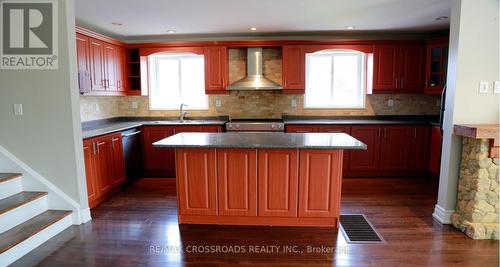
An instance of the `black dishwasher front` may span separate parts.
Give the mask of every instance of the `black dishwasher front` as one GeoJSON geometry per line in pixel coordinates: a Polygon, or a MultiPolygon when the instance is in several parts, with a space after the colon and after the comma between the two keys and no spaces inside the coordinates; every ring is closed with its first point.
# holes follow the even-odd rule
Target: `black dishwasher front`
{"type": "Polygon", "coordinates": [[[143,174],[143,169],[142,146],[142,141],[141,137],[142,133],[141,128],[134,128],[122,132],[122,140],[124,157],[126,173],[127,183],[130,183],[137,179],[141,178],[143,174]]]}

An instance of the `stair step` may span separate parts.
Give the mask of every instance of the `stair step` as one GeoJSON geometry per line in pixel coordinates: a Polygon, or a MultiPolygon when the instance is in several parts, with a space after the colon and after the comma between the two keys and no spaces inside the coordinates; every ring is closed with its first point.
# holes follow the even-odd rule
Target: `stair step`
{"type": "Polygon", "coordinates": [[[56,210],[47,210],[41,214],[1,234],[0,235],[0,254],[1,254],[24,241],[40,232],[50,226],[72,213],[72,211],[56,210]]]}
{"type": "Polygon", "coordinates": [[[22,176],[22,174],[18,173],[0,173],[0,183],[8,181],[22,176]]]}
{"type": "Polygon", "coordinates": [[[12,210],[27,203],[37,199],[44,196],[48,194],[47,192],[21,192],[19,193],[11,196],[0,200],[0,215],[12,210]]]}

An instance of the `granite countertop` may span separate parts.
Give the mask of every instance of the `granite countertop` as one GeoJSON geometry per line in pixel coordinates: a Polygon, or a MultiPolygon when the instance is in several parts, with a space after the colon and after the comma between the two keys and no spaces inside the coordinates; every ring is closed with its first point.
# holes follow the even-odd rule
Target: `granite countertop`
{"type": "Polygon", "coordinates": [[[82,134],[84,139],[121,131],[146,125],[219,125],[223,125],[228,121],[228,117],[218,117],[196,118],[186,120],[182,122],[176,118],[157,118],[153,117],[149,118],[144,118],[140,117],[136,118],[124,117],[115,118],[82,123],[82,134]]]}
{"type": "Polygon", "coordinates": [[[262,148],[285,149],[295,148],[300,149],[349,149],[366,150],[367,145],[349,135],[342,133],[233,133],[229,133],[179,133],[154,143],[153,146],[160,147],[189,148],[262,148]]]}
{"type": "Polygon", "coordinates": [[[284,120],[285,124],[314,124],[318,125],[327,124],[433,124],[438,122],[439,118],[440,117],[431,115],[430,116],[424,115],[425,116],[399,115],[387,115],[383,116],[343,116],[329,117],[307,116],[284,116],[284,120]]]}

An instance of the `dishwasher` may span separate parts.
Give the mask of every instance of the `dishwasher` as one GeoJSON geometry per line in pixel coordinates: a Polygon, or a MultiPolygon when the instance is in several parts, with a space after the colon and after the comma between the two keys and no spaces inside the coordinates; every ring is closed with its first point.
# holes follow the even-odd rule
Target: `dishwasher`
{"type": "Polygon", "coordinates": [[[123,151],[126,173],[127,185],[138,179],[142,177],[143,173],[142,143],[141,134],[141,128],[134,128],[122,132],[122,141],[123,151]]]}

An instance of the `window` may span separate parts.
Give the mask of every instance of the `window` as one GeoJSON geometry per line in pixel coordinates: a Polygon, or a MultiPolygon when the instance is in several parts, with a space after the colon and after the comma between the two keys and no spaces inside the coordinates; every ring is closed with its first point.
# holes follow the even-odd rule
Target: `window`
{"type": "Polygon", "coordinates": [[[364,108],[365,104],[366,80],[365,73],[366,59],[364,53],[355,51],[335,50],[329,50],[314,53],[306,54],[306,90],[304,104],[304,108],[364,108]]]}
{"type": "Polygon", "coordinates": [[[178,54],[166,53],[164,54],[157,54],[149,56],[150,80],[149,105],[151,110],[177,110],[182,103],[187,104],[189,109],[208,109],[208,98],[205,93],[204,70],[204,59],[203,55],[199,55],[187,53],[178,54]]]}

